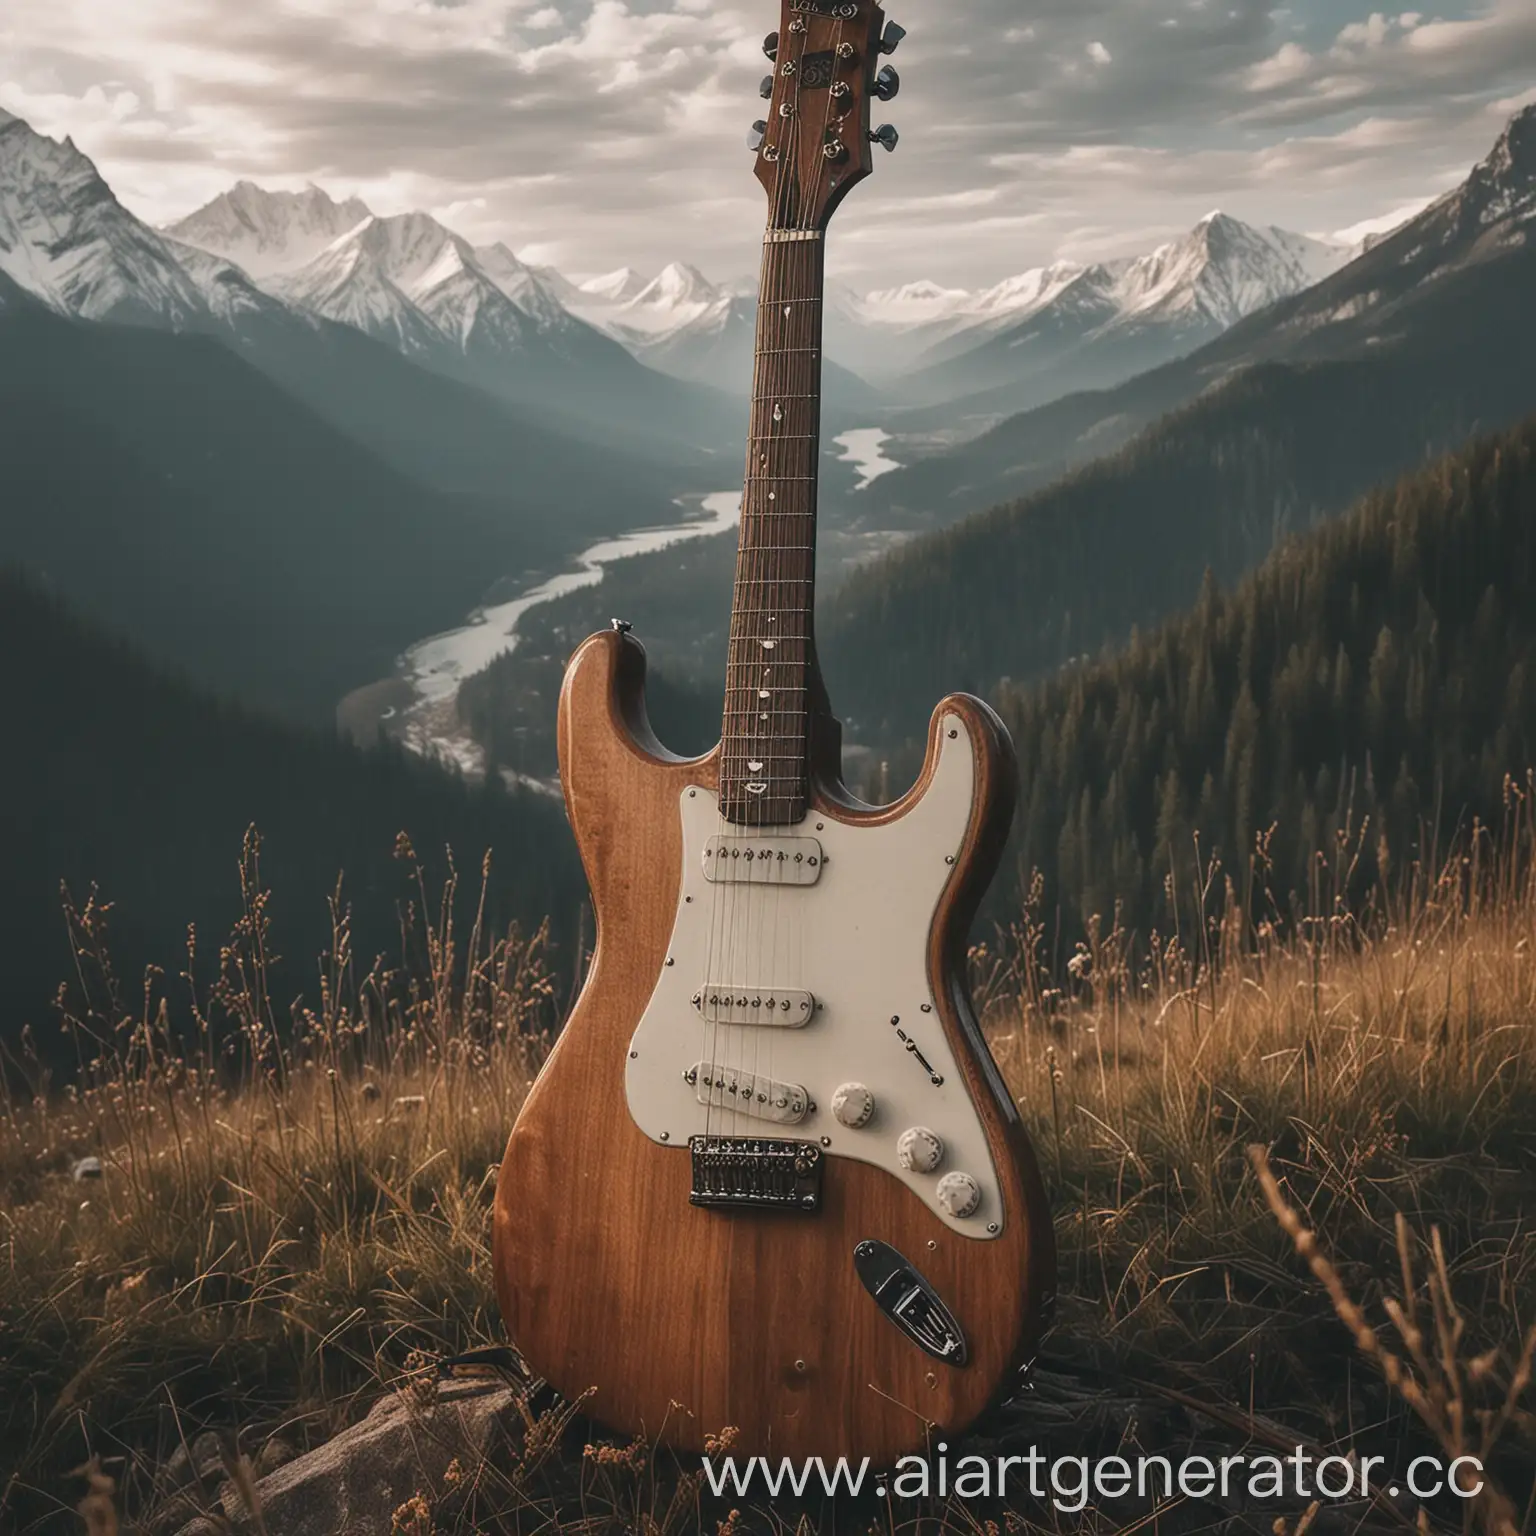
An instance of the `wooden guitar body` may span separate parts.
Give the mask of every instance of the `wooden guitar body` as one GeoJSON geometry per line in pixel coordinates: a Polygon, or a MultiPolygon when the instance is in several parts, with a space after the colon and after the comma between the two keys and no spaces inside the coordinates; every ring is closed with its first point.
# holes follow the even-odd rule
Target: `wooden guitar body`
{"type": "Polygon", "coordinates": [[[903,800],[881,809],[858,805],[840,785],[832,721],[815,725],[809,814],[801,825],[772,831],[819,838],[827,864],[817,887],[772,892],[779,985],[790,956],[818,1014],[804,1029],[779,1029],[749,1062],[731,1064],[731,1086],[795,1079],[815,1102],[801,1123],[785,1128],[706,1108],[679,1063],[712,1069],[695,1003],[709,976],[675,977],[699,909],[742,894],[706,883],[686,822],[690,798],[713,796],[720,779],[720,752],[689,762],[667,755],[645,722],[642,648],[619,631],[593,637],[573,657],[560,701],[559,746],[567,809],[591,885],[598,940],[584,989],[512,1132],[495,1197],[495,1278],[502,1315],[530,1368],[612,1427],[693,1450],[729,1426],[744,1453],[868,1457],[881,1466],[925,1446],[932,1427],[956,1433],[1010,1388],[1030,1356],[1056,1275],[1049,1209],[1025,1135],[970,1012],[963,974],[966,928],[997,861],[1012,813],[1015,773],[1008,737],[985,704],[957,695],[935,713],[924,774],[903,800]],[[705,1126],[735,1135],[789,1136],[822,1147],[819,1209],[718,1209],[692,1204],[691,1136],[705,1126]],[[890,1245],[937,1295],[964,1337],[963,1363],[922,1350],[877,1300],[855,1266],[855,1248],[870,1241],[890,1245]],[[897,1134],[919,1112],[955,1127],[943,1136],[971,1162],[983,1203],[962,1219],[935,1203],[933,1173],[903,1171],[891,1156],[897,1134]],[[868,1065],[878,1105],[868,1126],[850,1130],[829,1113],[835,1083],[808,1070],[813,1051],[868,1065]],[[916,896],[883,873],[859,885],[866,848],[882,871],[915,859],[935,893],[915,925],[916,896]],[[678,1052],[661,1075],[646,1078],[638,1051],[678,1052]],[[816,945],[833,928],[847,964],[828,965],[816,945]],[[897,983],[914,1001],[910,1014],[887,1001],[897,983]],[[854,890],[863,891],[856,923],[847,915],[854,890]]]}

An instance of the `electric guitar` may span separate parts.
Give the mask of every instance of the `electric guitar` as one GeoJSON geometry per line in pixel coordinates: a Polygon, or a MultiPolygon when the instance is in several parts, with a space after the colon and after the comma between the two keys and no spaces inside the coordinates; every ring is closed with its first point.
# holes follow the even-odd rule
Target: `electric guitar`
{"type": "Polygon", "coordinates": [[[1014,810],[1016,765],[1004,725],[981,700],[956,694],[934,713],[920,781],[902,800],[880,809],[857,801],[842,783],[840,737],[817,666],[812,635],[825,231],[838,204],[871,171],[872,144],[895,148],[895,129],[870,130],[871,100],[895,96],[899,78],[882,59],[904,35],[872,0],[784,0],[780,30],[766,39],[768,116],[751,135],[768,206],[722,743],[702,760],[670,755],[647,725],[644,650],[621,624],[584,642],[569,664],[559,706],[558,739],[564,797],[592,890],[598,937],[583,991],[511,1132],[494,1203],[494,1274],[502,1317],[530,1368],[614,1429],[692,1450],[732,1426],[738,1452],[863,1457],[886,1464],[923,1446],[932,1427],[955,1434],[1019,1381],[1056,1284],[1049,1206],[1021,1122],[972,1013],[964,972],[967,927],[999,859],[1014,810]]]}

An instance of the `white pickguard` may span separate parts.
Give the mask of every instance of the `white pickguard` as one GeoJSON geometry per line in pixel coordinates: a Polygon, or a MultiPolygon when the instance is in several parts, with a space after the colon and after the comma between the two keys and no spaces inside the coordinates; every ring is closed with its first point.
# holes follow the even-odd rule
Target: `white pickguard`
{"type": "MultiPolygon", "coordinates": [[[[755,829],[723,823],[713,792],[693,787],[681,796],[685,867],[669,958],[631,1043],[626,1093],[632,1118],[647,1137],[685,1152],[691,1135],[786,1136],[819,1142],[830,1157],[859,1159],[891,1172],[955,1231],[978,1239],[997,1236],[1006,1220],[987,1138],[940,1020],[926,968],[931,928],[970,823],[975,783],[973,745],[962,719],[944,718],[938,767],[923,798],[904,818],[884,826],[863,828],[812,816],[793,832],[819,840],[826,857],[815,885],[717,884],[704,878],[705,847],[714,836],[753,838],[755,829]],[[703,1061],[740,1076],[804,1086],[814,1106],[798,1125],[780,1127],[734,1108],[705,1107],[686,1074],[703,1061]],[[804,1028],[768,1028],[705,1022],[693,1000],[709,984],[812,993],[818,1006],[804,1028]],[[901,1168],[896,1147],[901,1132],[916,1125],[934,1131],[945,1147],[940,1163],[928,1174],[901,1168]],[[874,1093],[876,1113],[863,1129],[847,1129],[832,1116],[833,1092],[847,1082],[861,1082],[874,1093]],[[951,1216],[935,1198],[938,1180],[955,1170],[968,1173],[982,1188],[979,1207],[964,1219],[951,1216]]],[[[768,828],[762,837],[782,836],[787,829],[768,828]]]]}

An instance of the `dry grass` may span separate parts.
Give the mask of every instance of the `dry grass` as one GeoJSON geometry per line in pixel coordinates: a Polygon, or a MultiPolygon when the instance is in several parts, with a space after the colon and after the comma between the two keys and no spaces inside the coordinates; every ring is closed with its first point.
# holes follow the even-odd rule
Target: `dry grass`
{"type": "MultiPolygon", "coordinates": [[[[1302,916],[1254,926],[1218,868],[1189,896],[1186,928],[1135,962],[1131,941],[1108,924],[1052,975],[1036,898],[1014,932],[972,956],[998,1063],[1021,1102],[1053,1196],[1062,1260],[1062,1308],[1033,1390],[979,1429],[980,1443],[1042,1442],[1053,1454],[1282,1446],[1409,1456],[1440,1444],[1485,1447],[1498,1489],[1476,1505],[1421,1515],[1383,1502],[1351,1511],[1350,1524],[1392,1529],[1473,1518],[1501,1536],[1526,1528],[1536,1441],[1528,1400],[1536,1283],[1536,1234],[1527,1212],[1536,1174],[1536,892],[1522,800],[1500,839],[1474,834],[1433,880],[1414,868],[1353,912],[1331,893],[1348,888],[1349,845],[1322,861],[1302,916]],[[1383,1344],[1374,1312],[1394,1324],[1400,1347],[1383,1344]]],[[[82,985],[69,1025],[89,1066],[68,1089],[8,1092],[0,1139],[0,1528],[71,1527],[152,1506],[154,1469],[210,1425],[257,1462],[269,1437],[318,1443],[427,1357],[502,1341],[489,1284],[489,1215],[494,1164],[560,1007],[541,937],[454,931],[454,882],[434,901],[409,847],[401,848],[415,892],[399,968],[360,970],[340,912],[311,1008],[281,1009],[267,991],[265,902],[252,845],[241,864],[247,911],[205,996],[180,983],[173,1006],[125,1007],[101,952],[99,913],[74,912],[82,985]],[[71,1168],[99,1156],[104,1177],[76,1183],[71,1168]]],[[[590,1446],[568,1412],[534,1403],[508,1464],[485,1473],[479,1529],[684,1532],[732,1520],[645,1448],[590,1446]]],[[[1057,1529],[1069,1522],[1039,1509],[1003,1513],[940,1503],[920,1511],[871,1505],[844,1516],[862,1529],[1057,1529]]],[[[456,1529],[451,1491],[424,1489],[419,1528],[456,1529]]],[[[1245,1530],[1338,1517],[1273,1507],[1234,1518],[1245,1530]]],[[[1213,1527],[1230,1511],[1189,1505],[1163,1513],[1162,1526],[1213,1527]]],[[[796,1515],[749,1507],[730,1529],[792,1530],[796,1515]]],[[[1142,1517],[1092,1510],[1077,1526],[1138,1529],[1142,1517]]]]}

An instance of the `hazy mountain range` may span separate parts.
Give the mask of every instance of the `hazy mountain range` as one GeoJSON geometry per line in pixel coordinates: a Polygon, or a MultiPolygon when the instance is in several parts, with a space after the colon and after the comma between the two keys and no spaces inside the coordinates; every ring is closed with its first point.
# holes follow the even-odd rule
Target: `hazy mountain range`
{"type": "Polygon", "coordinates": [[[1244,320],[1194,354],[1111,390],[1077,395],[1010,419],[983,437],[884,477],[859,496],[876,526],[947,505],[955,527],[914,541],[856,576],[827,603],[821,637],[835,696],[856,700],[873,732],[905,738],[927,714],[925,700],[955,683],[990,692],[999,678],[1028,679],[1100,650],[1193,601],[1207,568],[1224,582],[1254,566],[1286,535],[1340,511],[1358,495],[1485,431],[1509,426],[1536,409],[1536,112],[1536,105],[1518,114],[1463,184],[1319,284],[1244,320]]]}
{"type": "MultiPolygon", "coordinates": [[[[1509,425],[1536,409],[1536,136],[1536,107],[1518,116],[1461,187],[1310,289],[1244,319],[1192,354],[1109,390],[1082,392],[1008,419],[985,435],[923,458],[834,503],[823,490],[823,524],[876,534],[887,549],[840,586],[826,581],[818,609],[818,648],[836,706],[859,744],[897,752],[920,732],[935,701],[954,686],[994,695],[1002,678],[1026,681],[1119,642],[1194,601],[1208,568],[1223,583],[1254,567],[1286,536],[1339,513],[1362,493],[1487,430],[1509,425]],[[891,550],[893,531],[919,535],[891,550]]],[[[694,699],[668,708],[683,728],[668,744],[683,752],[707,748],[717,723],[734,550],[723,538],[679,557],[612,568],[602,585],[535,610],[520,648],[474,681],[486,741],[520,751],[540,726],[514,713],[604,614],[625,613],[658,661],[673,695],[691,689],[694,699]]]]}
{"type": "MultiPolygon", "coordinates": [[[[1362,254],[1325,279],[1240,321],[1189,355],[1146,371],[1115,387],[1054,395],[1044,404],[1013,413],[983,434],[924,456],[859,493],[859,517],[878,526],[936,517],[948,522],[1023,495],[1057,478],[1065,469],[1111,453],[1164,415],[1186,405],[1243,368],[1271,360],[1304,364],[1344,357],[1371,357],[1408,343],[1464,353],[1472,317],[1460,309],[1468,305],[1499,347],[1501,329],[1512,336],[1533,310],[1529,292],[1500,288],[1498,258],[1528,251],[1536,196],[1536,109],[1527,108],[1512,119],[1486,159],[1472,170],[1465,182],[1391,233],[1370,241],[1362,254]]],[[[1004,412],[1011,391],[999,388],[971,403],[1004,412]]],[[[939,425],[937,414],[911,413],[900,419],[912,430],[939,425]]]]}
{"type": "MultiPolygon", "coordinates": [[[[239,332],[292,319],[327,319],[383,342],[412,361],[536,411],[561,414],[561,431],[639,450],[648,441],[720,448],[730,442],[739,417],[718,395],[743,396],[749,384],[755,321],[755,276],[717,283],[680,261],[648,280],[629,269],[580,280],[521,261],[506,244],[474,245],[423,211],[381,217],[356,198],[339,201],[320,188],[274,193],[245,180],[163,231],[151,230],[116,201],[87,157],[8,118],[0,153],[0,269],[61,314],[239,332]]],[[[1217,212],[1183,237],[1143,255],[1109,263],[1054,263],[973,292],[926,282],[861,295],[835,283],[829,292],[826,403],[842,426],[888,402],[920,410],[903,422],[908,430],[978,431],[1003,415],[1078,388],[1106,386],[1192,350],[1240,319],[1309,286],[1350,259],[1350,247],[1273,228],[1258,229],[1217,212]]]]}
{"type": "MultiPolygon", "coordinates": [[[[245,181],[165,231],[176,240],[235,262],[278,298],[390,341],[407,355],[430,357],[446,343],[469,357],[535,359],[542,353],[597,359],[602,336],[658,372],[741,395],[748,386],[755,326],[755,275],[716,283],[688,264],[676,261],[648,280],[629,268],[581,280],[521,262],[505,244],[475,247],[423,212],[380,218],[355,199],[340,204],[314,186],[301,193],[271,193],[245,181]]],[[[833,283],[829,294],[827,395],[830,403],[869,407],[877,396],[859,380],[872,380],[904,401],[943,402],[1025,379],[1056,388],[1050,369],[1070,368],[1066,388],[1087,376],[1115,379],[1191,349],[1250,313],[1308,286],[1351,259],[1352,248],[1272,228],[1259,230],[1216,212],[1185,236],[1140,257],[1098,264],[1061,263],[1017,275],[983,291],[950,290],[929,281],[863,295],[833,283]]]]}
{"type": "Polygon", "coordinates": [[[426,357],[407,357],[395,343],[268,292],[231,261],[149,228],[123,207],[86,156],[8,116],[0,125],[0,404],[0,561],[18,561],[75,602],[197,679],[287,713],[328,720],[342,692],[386,674],[405,645],[461,619],[499,579],[561,565],[596,536],[675,520],[679,494],[719,488],[711,449],[739,446],[739,407],[721,395],[650,373],[617,344],[575,321],[591,353],[541,332],[538,317],[516,310],[534,370],[445,339],[426,357]],[[262,630],[281,614],[281,640],[262,630]]]}

